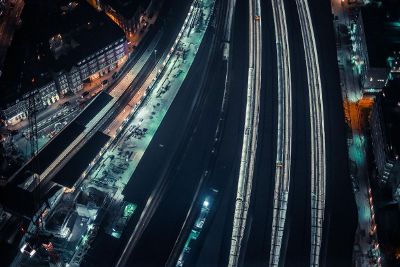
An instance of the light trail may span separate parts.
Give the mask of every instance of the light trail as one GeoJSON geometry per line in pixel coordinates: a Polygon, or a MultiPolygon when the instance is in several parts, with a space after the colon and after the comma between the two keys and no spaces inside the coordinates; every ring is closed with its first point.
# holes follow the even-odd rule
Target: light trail
{"type": "Polygon", "coordinates": [[[319,266],[322,238],[325,206],[326,184],[326,160],[325,137],[325,130],[323,96],[317,49],[316,44],[314,31],[309,6],[307,0],[296,0],[296,3],[302,32],[306,63],[309,92],[309,97],[311,140],[311,245],[310,266],[319,266]]]}

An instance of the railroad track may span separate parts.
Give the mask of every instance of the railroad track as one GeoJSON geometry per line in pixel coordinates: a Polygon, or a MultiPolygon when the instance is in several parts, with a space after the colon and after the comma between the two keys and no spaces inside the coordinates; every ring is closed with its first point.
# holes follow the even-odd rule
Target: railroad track
{"type": "Polygon", "coordinates": [[[308,0],[296,0],[304,46],[307,71],[307,76],[309,91],[309,99],[311,134],[311,225],[311,245],[310,266],[319,266],[323,227],[325,206],[326,186],[326,159],[325,136],[324,108],[323,101],[323,96],[317,49],[316,44],[315,37],[308,0]]]}
{"type": "Polygon", "coordinates": [[[290,181],[292,138],[292,98],[290,58],[290,51],[288,37],[288,32],[284,2],[279,0],[272,0],[272,5],[274,21],[276,41],[278,84],[277,82],[278,96],[278,112],[277,143],[275,175],[274,197],[273,202],[273,212],[271,238],[271,246],[270,251],[269,266],[279,266],[281,254],[282,240],[285,228],[286,216],[287,210],[290,181]]]}
{"type": "Polygon", "coordinates": [[[261,9],[260,0],[249,0],[249,57],[248,80],[246,100],[245,122],[238,182],[235,205],[234,217],[228,266],[237,266],[239,262],[240,251],[247,219],[247,215],[250,203],[256,153],[257,145],[259,116],[260,104],[261,76],[262,45],[261,26],[261,9]]]}

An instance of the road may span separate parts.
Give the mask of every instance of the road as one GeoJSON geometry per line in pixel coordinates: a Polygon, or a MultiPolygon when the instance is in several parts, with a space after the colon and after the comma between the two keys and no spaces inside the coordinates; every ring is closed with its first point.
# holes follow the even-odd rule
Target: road
{"type": "MultiPolygon", "coordinates": [[[[321,53],[321,46],[326,44],[319,35],[323,29],[318,24],[322,19],[315,15],[319,5],[310,3],[306,0],[286,1],[275,0],[266,4],[258,0],[243,1],[237,5],[239,9],[235,11],[236,1],[227,0],[228,15],[224,24],[214,22],[198,51],[194,64],[132,177],[133,183],[127,185],[126,194],[127,201],[134,202],[138,207],[118,245],[110,249],[109,257],[117,266],[174,265],[187,239],[205,194],[212,188],[217,190],[216,200],[204,225],[204,230],[191,249],[187,264],[195,266],[261,266],[317,266],[332,262],[347,262],[349,245],[332,242],[335,231],[344,235],[336,240],[349,242],[352,226],[349,212],[339,212],[344,207],[352,207],[348,194],[346,179],[346,167],[340,161],[345,153],[344,132],[340,110],[340,97],[327,86],[338,82],[329,71],[325,51],[321,53]],[[343,193],[343,199],[333,198],[338,189],[343,193]],[[348,221],[348,229],[337,229],[348,221]],[[248,36],[241,36],[248,25],[248,36]],[[250,23],[243,26],[243,17],[250,23]],[[340,256],[331,250],[343,252],[340,256]],[[224,34],[219,33],[223,25],[224,34]],[[115,253],[120,248],[121,255],[115,253]]],[[[117,104],[113,103],[112,112],[106,116],[103,112],[91,123],[88,131],[100,129],[114,136],[118,134],[119,128],[128,116],[126,110],[142,99],[134,96],[134,92],[146,93],[148,86],[142,85],[154,69],[150,63],[143,68],[144,62],[151,61],[151,55],[137,64],[137,75],[142,77],[132,83],[124,81],[112,94],[116,98],[121,98],[126,87],[136,87],[117,104]]],[[[196,15],[194,11],[187,20],[189,25],[196,15]]],[[[96,266],[106,266],[105,262],[96,266]]],[[[191,31],[186,29],[184,35],[191,31]]]]}
{"type": "MultiPolygon", "coordinates": [[[[363,123],[360,119],[363,115],[363,109],[359,106],[359,102],[362,97],[362,89],[359,82],[361,75],[356,71],[351,63],[352,52],[352,44],[346,40],[348,33],[343,33],[343,28],[351,26],[352,17],[351,12],[353,7],[346,2],[342,2],[339,0],[331,0],[332,13],[339,19],[335,22],[336,30],[338,61],[340,60],[340,76],[343,99],[345,105],[347,122],[351,129],[351,133],[348,134],[348,153],[350,164],[354,164],[358,168],[353,168],[351,176],[355,181],[358,186],[358,190],[354,190],[358,209],[358,218],[357,241],[358,250],[355,249],[355,257],[354,261],[356,266],[361,266],[372,265],[373,263],[369,262],[368,252],[372,246],[369,233],[374,224],[372,217],[372,209],[370,205],[369,197],[370,183],[369,185],[368,162],[366,158],[367,150],[367,145],[366,136],[363,123]]],[[[375,231],[374,240],[378,239],[376,235],[377,231],[375,231]]]]}
{"type": "MultiPolygon", "coordinates": [[[[152,68],[143,65],[147,60],[139,60],[137,65],[132,68],[137,70],[137,74],[133,73],[130,70],[127,75],[139,77],[142,72],[146,78],[144,94],[140,99],[142,104],[137,115],[129,119],[128,125],[131,123],[136,123],[140,120],[144,124],[149,123],[153,121],[152,125],[144,125],[149,130],[146,138],[137,138],[142,139],[151,140],[149,132],[154,134],[163,118],[159,116],[164,116],[174,98],[176,92],[178,91],[181,81],[183,81],[201,42],[204,32],[207,27],[213,5],[211,1],[202,1],[206,3],[194,8],[190,15],[190,19],[186,20],[181,32],[176,32],[177,37],[172,29],[171,34],[162,40],[163,46],[158,46],[162,60],[158,61],[159,57],[155,60],[154,65],[158,62],[158,66],[152,70],[152,68]],[[197,24],[197,27],[193,27],[194,19],[198,20],[201,15],[203,24],[197,24]],[[183,68],[186,72],[178,78],[177,72],[182,71],[183,68]],[[170,90],[165,89],[166,83],[171,84],[170,90]],[[193,40],[189,38],[190,32],[194,32],[193,36],[193,40]],[[207,8],[201,6],[206,4],[207,8]],[[146,94],[150,96],[145,98],[146,94]],[[150,84],[146,84],[149,80],[150,84]],[[156,105],[157,102],[162,103],[156,105]],[[152,76],[154,72],[156,75],[152,76]]],[[[126,91],[126,85],[129,88],[142,88],[140,79],[130,78],[134,80],[130,85],[125,76],[116,85],[110,93],[115,98],[123,98],[126,91]]],[[[99,129],[107,129],[106,125],[108,120],[106,113],[110,110],[110,107],[105,107],[93,120],[88,123],[88,132],[93,127],[99,129]],[[104,120],[104,123],[95,123],[99,116],[100,120],[104,120]]],[[[129,139],[123,130],[130,130],[121,128],[122,135],[117,135],[118,139],[129,139]]],[[[117,113],[120,108],[123,108],[127,101],[121,101],[121,104],[116,104],[115,109],[117,113]]],[[[127,94],[128,101],[136,97],[127,94]]],[[[146,50],[150,50],[150,56],[154,47],[149,46],[146,50]]],[[[149,61],[154,61],[151,56],[149,61]]],[[[134,93],[138,91],[133,90],[134,93]]],[[[74,142],[80,142],[79,140],[74,142]]]]}
{"type": "MultiPolygon", "coordinates": [[[[53,161],[40,175],[40,182],[51,180],[54,176],[79,150],[97,131],[106,129],[113,119],[121,113],[126,105],[136,93],[138,87],[144,82],[151,71],[154,68],[162,62],[161,57],[167,55],[160,53],[160,54],[155,61],[151,55],[153,51],[151,45],[149,50],[144,51],[140,59],[132,60],[130,65],[124,68],[125,70],[124,75],[121,76],[109,90],[113,98],[85,127],[85,130],[61,153],[53,161]]],[[[156,48],[160,47],[160,51],[164,51],[166,48],[159,44],[156,48]]]]}
{"type": "MultiPolygon", "coordinates": [[[[106,129],[113,119],[118,116],[126,105],[134,95],[138,86],[145,81],[151,69],[156,67],[156,64],[152,61],[154,60],[147,55],[146,66],[144,66],[144,62],[140,60],[128,71],[125,77],[121,79],[119,83],[116,84],[111,93],[113,98],[86,126],[85,130],[64,150],[42,174],[40,174],[40,181],[47,180],[51,180],[52,178],[77,152],[98,130],[106,129]]],[[[146,57],[146,52],[143,56],[146,57]]]]}
{"type": "Polygon", "coordinates": [[[205,193],[212,188],[218,190],[217,196],[200,236],[191,246],[189,256],[184,263],[191,266],[258,266],[262,265],[281,266],[308,266],[313,265],[346,266],[351,257],[352,205],[346,166],[341,160],[345,154],[344,128],[338,91],[330,90],[338,81],[328,66],[332,66],[331,57],[325,57],[333,50],[321,36],[320,17],[315,15],[319,5],[301,1],[274,1],[265,5],[255,0],[250,0],[247,7],[245,1],[238,3],[239,10],[232,12],[237,2],[227,1],[228,14],[224,26],[222,52],[209,51],[210,39],[198,50],[201,61],[197,58],[191,71],[146,151],[132,178],[133,182],[127,186],[127,200],[138,204],[138,211],[131,220],[118,248],[122,248],[122,255],[115,258],[119,265],[149,266],[173,266],[187,239],[205,193]],[[240,18],[235,23],[229,20],[237,17],[249,19],[248,42],[244,42],[241,33],[247,31],[240,18]],[[341,200],[334,197],[336,190],[343,192],[341,200]],[[214,61],[204,60],[215,53],[214,61]],[[321,46],[331,48],[321,53],[321,46]],[[350,211],[341,211],[346,205],[350,211]],[[232,41],[229,35],[236,33],[232,41]]]}

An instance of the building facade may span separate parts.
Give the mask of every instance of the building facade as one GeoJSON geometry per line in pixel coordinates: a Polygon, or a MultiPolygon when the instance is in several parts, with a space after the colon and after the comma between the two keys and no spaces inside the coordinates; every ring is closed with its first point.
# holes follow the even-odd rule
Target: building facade
{"type": "Polygon", "coordinates": [[[116,68],[124,57],[127,55],[127,43],[125,37],[123,37],[103,48],[94,54],[90,55],[78,62],[74,71],[70,76],[75,75],[76,77],[75,83],[70,87],[73,92],[78,84],[78,87],[82,85],[82,81],[89,79],[94,79],[103,76],[116,68]],[[80,77],[80,85],[78,83],[80,77]]]}
{"type": "Polygon", "coordinates": [[[69,92],[75,93],[83,89],[84,82],[89,79],[92,80],[103,76],[113,70],[125,61],[123,59],[127,54],[127,43],[125,37],[119,39],[98,51],[84,58],[75,64],[69,71],[63,70],[54,74],[56,82],[57,83],[59,92],[64,95],[69,92]]]}
{"type": "Polygon", "coordinates": [[[23,95],[22,98],[17,100],[17,101],[1,111],[4,121],[6,125],[14,125],[24,120],[28,117],[28,100],[31,94],[34,94],[35,102],[35,107],[38,112],[45,109],[49,106],[55,103],[60,99],[56,85],[55,81],[51,81],[51,82],[41,87],[23,95]]]}
{"type": "Polygon", "coordinates": [[[370,126],[370,131],[372,147],[373,154],[376,168],[378,175],[379,182],[382,184],[386,184],[388,181],[395,162],[391,157],[388,150],[388,145],[386,139],[384,123],[383,119],[382,106],[381,95],[377,96],[377,97],[370,114],[369,120],[370,126]]]}
{"type": "MultiPolygon", "coordinates": [[[[59,16],[57,9],[53,14],[55,21],[60,20],[63,26],[48,29],[47,40],[40,39],[31,46],[41,46],[42,51],[40,55],[33,55],[27,60],[39,61],[42,57],[48,59],[39,66],[43,68],[33,68],[36,72],[31,74],[33,78],[22,80],[17,86],[28,92],[18,99],[6,105],[1,111],[2,120],[8,125],[14,125],[27,118],[27,100],[30,93],[35,92],[36,108],[39,111],[58,101],[64,95],[70,93],[76,93],[84,88],[84,83],[103,76],[125,62],[128,53],[127,40],[123,31],[104,14],[97,11],[84,1],[67,9],[66,14],[59,16]],[[48,48],[43,48],[42,43],[48,43],[48,48]],[[32,81],[41,80],[40,86],[32,81]],[[46,82],[41,81],[46,77],[46,82]],[[104,32],[109,33],[104,36],[104,32]]],[[[20,37],[20,41],[16,47],[24,45],[24,39],[20,37]]],[[[21,58],[20,66],[25,66],[25,58],[21,58]]],[[[23,69],[17,71],[24,74],[23,69]]],[[[31,13],[36,12],[32,7],[31,13]]],[[[49,4],[55,4],[49,0],[49,4]]]]}
{"type": "Polygon", "coordinates": [[[129,0],[124,1],[118,0],[102,0],[98,2],[102,10],[122,29],[128,35],[136,33],[138,26],[140,22],[141,16],[154,6],[155,0],[143,0],[139,1],[129,0]]]}
{"type": "MultiPolygon", "coordinates": [[[[113,70],[124,62],[124,58],[128,52],[126,39],[123,37],[110,44],[97,52],[84,58],[73,66],[70,71],[63,70],[59,72],[53,73],[54,81],[36,90],[38,91],[37,98],[41,99],[37,103],[37,110],[42,110],[48,106],[55,103],[60,99],[60,95],[64,95],[70,92],[75,93],[83,89],[84,81],[88,79],[92,80],[103,76],[113,70]]],[[[25,95],[21,98],[1,111],[3,118],[7,125],[14,125],[27,118],[27,110],[26,103],[27,95],[25,95]]]]}
{"type": "Polygon", "coordinates": [[[1,111],[2,112],[2,116],[7,127],[9,125],[14,125],[21,121],[26,119],[27,117],[27,104],[24,98],[20,100],[17,100],[14,104],[10,105],[6,108],[1,111]]]}

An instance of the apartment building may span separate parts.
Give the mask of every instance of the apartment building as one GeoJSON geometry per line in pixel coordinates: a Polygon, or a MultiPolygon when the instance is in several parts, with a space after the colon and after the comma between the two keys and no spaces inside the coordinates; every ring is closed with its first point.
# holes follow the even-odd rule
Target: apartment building
{"type": "Polygon", "coordinates": [[[109,18],[103,13],[98,11],[83,0],[66,1],[62,0],[44,0],[27,2],[22,14],[22,26],[16,33],[6,58],[6,63],[0,81],[0,88],[4,94],[1,103],[1,113],[3,121],[8,125],[13,125],[27,118],[27,96],[34,94],[37,105],[37,110],[42,110],[54,103],[66,94],[71,93],[76,93],[84,87],[85,82],[96,79],[111,71],[124,62],[128,53],[127,42],[124,32],[109,18]]]}

